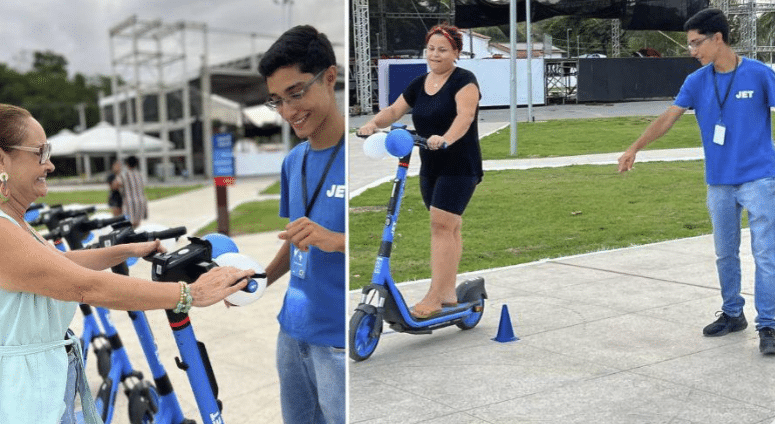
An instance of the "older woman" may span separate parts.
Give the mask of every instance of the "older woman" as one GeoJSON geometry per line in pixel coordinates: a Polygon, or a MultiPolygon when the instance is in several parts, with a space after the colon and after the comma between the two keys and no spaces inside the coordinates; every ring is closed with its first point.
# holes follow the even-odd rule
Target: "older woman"
{"type": "Polygon", "coordinates": [[[426,34],[426,56],[430,72],[415,79],[393,104],[379,112],[373,119],[359,129],[359,134],[368,135],[395,122],[412,108],[412,121],[418,134],[428,139],[429,151],[421,150],[420,186],[423,199],[430,212],[431,238],[431,263],[432,279],[430,289],[424,298],[412,308],[412,314],[418,319],[426,319],[441,312],[443,306],[456,305],[455,284],[457,271],[462,252],[462,215],[483,175],[481,154],[478,137],[477,119],[480,91],[474,74],[455,65],[462,49],[462,35],[456,27],[438,24],[426,34]]]}
{"type": "MultiPolygon", "coordinates": [[[[65,339],[67,328],[73,318],[77,302],[125,310],[174,309],[185,311],[192,306],[210,306],[244,287],[252,270],[240,270],[229,267],[218,267],[204,274],[193,284],[163,284],[100,271],[120,263],[131,257],[143,257],[162,250],[158,241],[62,253],[49,244],[24,221],[24,214],[29,205],[38,198],[47,194],[46,176],[55,169],[49,160],[50,150],[43,128],[25,109],[0,103],[0,394],[0,423],[73,423],[74,381],[67,374],[78,375],[81,383],[85,382],[79,350],[72,348],[73,339],[65,339]]],[[[80,384],[80,391],[85,418],[88,423],[100,422],[85,384],[80,384]]]]}

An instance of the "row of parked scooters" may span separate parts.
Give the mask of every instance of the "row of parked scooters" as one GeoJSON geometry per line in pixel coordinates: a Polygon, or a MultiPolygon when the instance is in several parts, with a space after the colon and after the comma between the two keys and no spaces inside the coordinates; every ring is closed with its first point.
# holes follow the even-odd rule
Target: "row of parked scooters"
{"type": "MultiPolygon", "coordinates": [[[[227,298],[231,304],[245,305],[260,298],[266,286],[266,277],[260,264],[240,252],[237,246],[229,237],[215,233],[200,238],[188,236],[188,244],[174,251],[175,241],[186,234],[186,227],[167,228],[156,226],[134,228],[125,217],[99,217],[94,207],[69,207],[34,204],[28,210],[24,218],[34,227],[44,227],[49,231],[43,235],[62,251],[102,247],[161,239],[169,252],[155,254],[146,259],[152,261],[152,280],[162,283],[183,281],[191,284],[201,275],[216,266],[232,266],[242,269],[252,269],[258,272],[245,289],[227,298]]],[[[161,423],[166,424],[196,423],[185,417],[168,375],[158,356],[158,350],[148,321],[143,311],[128,311],[129,315],[152,374],[152,382],[133,367],[119,335],[110,318],[110,311],[104,308],[81,304],[84,322],[81,338],[84,362],[88,361],[90,348],[95,353],[97,369],[102,381],[98,391],[94,397],[96,406],[105,424],[112,422],[117,394],[121,387],[128,398],[129,421],[133,424],[161,423]]],[[[167,310],[166,314],[181,356],[174,357],[177,367],[186,371],[203,423],[224,423],[221,413],[223,405],[218,398],[218,386],[204,343],[197,340],[188,314],[167,310]]],[[[114,273],[129,275],[129,266],[136,262],[136,258],[111,268],[114,273]]]]}

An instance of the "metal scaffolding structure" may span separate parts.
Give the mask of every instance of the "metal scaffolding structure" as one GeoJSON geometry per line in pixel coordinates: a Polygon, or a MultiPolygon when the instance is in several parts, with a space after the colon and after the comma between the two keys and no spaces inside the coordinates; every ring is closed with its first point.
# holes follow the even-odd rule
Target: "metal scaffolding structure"
{"type": "Polygon", "coordinates": [[[739,38],[733,47],[738,54],[752,58],[757,58],[758,54],[775,52],[775,47],[771,35],[768,39],[768,45],[761,45],[759,41],[759,36],[757,28],[758,19],[765,13],[775,12],[775,0],[742,0],[738,1],[722,0],[713,0],[712,4],[723,11],[730,21],[731,26],[737,26],[738,30],[739,38]]]}
{"type": "Polygon", "coordinates": [[[621,53],[620,34],[621,36],[621,21],[618,19],[611,19],[612,29],[612,57],[620,57],[621,53]]]}
{"type": "Polygon", "coordinates": [[[368,0],[353,0],[352,5],[353,9],[352,14],[353,23],[355,59],[354,66],[354,74],[356,97],[357,101],[353,108],[351,108],[351,114],[371,113],[372,105],[372,86],[370,64],[371,64],[370,47],[368,0]]]}
{"type": "Polygon", "coordinates": [[[216,94],[237,103],[240,109],[263,102],[267,95],[264,80],[257,70],[261,54],[257,54],[257,38],[277,39],[277,35],[260,34],[224,29],[212,29],[203,23],[187,22],[165,23],[160,20],[143,20],[134,15],[109,29],[112,76],[112,120],[119,135],[118,158],[122,159],[120,131],[128,129],[140,134],[141,142],[144,134],[157,134],[165,142],[162,152],[148,152],[141,147],[139,154],[142,172],[148,175],[148,158],[158,162],[155,174],[164,180],[178,172],[187,177],[203,172],[206,177],[212,177],[212,140],[213,128],[212,95],[216,94]],[[242,43],[249,41],[250,46],[244,48],[246,56],[230,59],[218,64],[211,64],[209,39],[214,33],[217,41],[217,36],[236,37],[235,42],[242,43]],[[201,136],[193,134],[193,128],[197,122],[201,123],[201,136]],[[169,149],[168,142],[174,134],[173,147],[169,149]],[[175,160],[178,167],[172,166],[171,159],[175,160]],[[170,99],[176,103],[170,108],[170,99]]]}
{"type": "MultiPolygon", "coordinates": [[[[355,115],[372,113],[373,108],[377,106],[376,100],[378,96],[374,95],[374,90],[377,85],[377,62],[372,60],[370,47],[369,0],[352,0],[352,23],[355,53],[355,57],[350,66],[350,81],[352,81],[356,91],[356,101],[357,107],[351,109],[350,113],[355,115]]],[[[454,25],[454,1],[450,2],[450,12],[440,13],[400,12],[386,12],[386,0],[376,0],[378,13],[376,17],[379,30],[376,34],[377,57],[383,52],[387,52],[387,35],[388,19],[437,19],[441,21],[446,21],[454,25]]]]}
{"type": "Polygon", "coordinates": [[[207,28],[205,24],[182,22],[167,25],[160,20],[142,20],[134,15],[109,29],[113,97],[113,122],[117,132],[119,161],[123,157],[120,135],[121,131],[128,128],[137,133],[141,139],[140,160],[140,169],[147,176],[147,157],[161,157],[162,179],[169,177],[170,157],[183,157],[186,175],[193,175],[193,147],[191,125],[195,119],[191,114],[188,82],[186,30],[201,31],[205,46],[203,60],[207,58],[207,28]],[[161,152],[145,152],[142,140],[145,132],[158,132],[165,145],[161,152]],[[182,115],[177,119],[169,119],[167,103],[168,94],[181,91],[182,115]],[[146,96],[157,96],[158,119],[152,124],[145,123],[145,111],[146,96]],[[170,131],[183,131],[184,145],[180,148],[168,149],[170,131]],[[125,114],[121,114],[123,101],[125,114]],[[175,75],[170,79],[164,75],[175,75]]]}

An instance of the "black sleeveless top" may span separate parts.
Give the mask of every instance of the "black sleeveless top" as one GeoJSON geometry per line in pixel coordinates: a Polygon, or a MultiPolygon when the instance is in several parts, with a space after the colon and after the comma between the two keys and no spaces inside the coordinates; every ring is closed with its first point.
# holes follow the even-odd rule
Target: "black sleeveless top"
{"type": "MultiPolygon", "coordinates": [[[[403,93],[404,100],[413,108],[412,119],[415,129],[420,136],[427,138],[433,135],[442,135],[449,129],[457,115],[457,108],[455,96],[459,90],[472,82],[479,88],[475,75],[470,71],[457,67],[437,93],[431,96],[425,92],[424,85],[427,74],[420,76],[413,80],[403,93]]],[[[434,177],[442,175],[471,176],[482,178],[483,174],[481,153],[478,134],[478,105],[474,118],[468,130],[462,138],[458,140],[446,149],[430,150],[420,149],[420,155],[422,161],[420,175],[427,177],[434,177]]]]}

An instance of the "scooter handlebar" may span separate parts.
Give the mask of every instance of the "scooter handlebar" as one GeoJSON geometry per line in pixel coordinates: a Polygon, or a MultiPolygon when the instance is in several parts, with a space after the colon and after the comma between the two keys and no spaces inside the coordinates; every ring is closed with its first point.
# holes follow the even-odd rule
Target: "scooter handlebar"
{"type": "Polygon", "coordinates": [[[187,233],[187,230],[185,226],[181,226],[159,231],[141,232],[130,235],[126,238],[126,243],[130,243],[150,241],[158,239],[162,240],[167,239],[177,239],[187,233]]]}
{"type": "Polygon", "coordinates": [[[117,224],[123,221],[126,221],[126,217],[122,216],[116,216],[118,217],[113,217],[101,219],[95,219],[86,221],[83,223],[84,227],[84,230],[93,230],[102,228],[117,224]]]}

